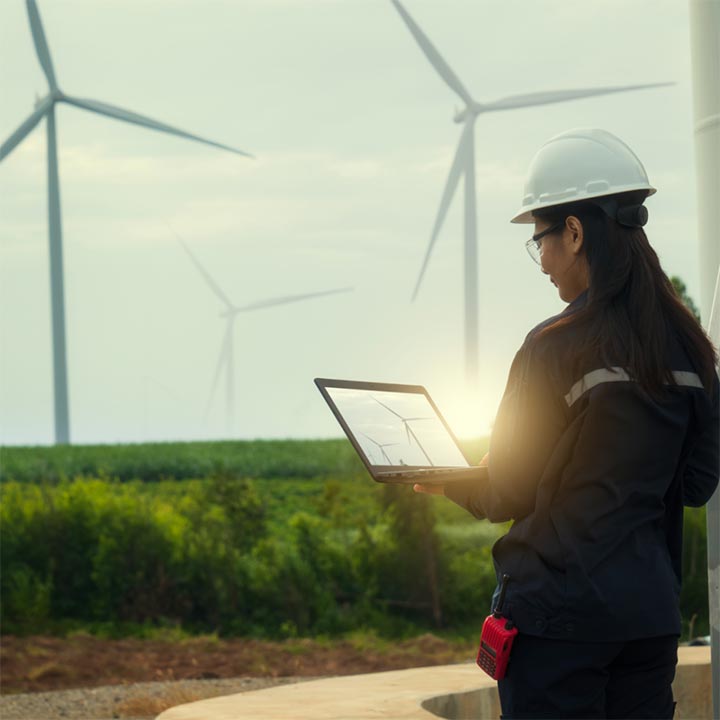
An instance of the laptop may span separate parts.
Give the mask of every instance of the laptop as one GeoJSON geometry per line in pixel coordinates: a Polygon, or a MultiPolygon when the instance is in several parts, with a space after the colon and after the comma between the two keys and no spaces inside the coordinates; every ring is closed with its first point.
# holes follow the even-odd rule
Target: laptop
{"type": "Polygon", "coordinates": [[[426,390],[423,386],[316,378],[315,383],[356,451],[374,480],[385,483],[400,483],[445,484],[461,480],[478,479],[488,473],[485,467],[471,466],[455,437],[426,390]]]}

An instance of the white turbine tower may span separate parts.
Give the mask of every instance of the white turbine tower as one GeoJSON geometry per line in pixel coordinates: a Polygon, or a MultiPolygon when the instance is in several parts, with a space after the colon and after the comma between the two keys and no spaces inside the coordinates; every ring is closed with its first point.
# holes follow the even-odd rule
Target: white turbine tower
{"type": "Polygon", "coordinates": [[[233,432],[235,387],[234,336],[235,322],[239,314],[281,305],[293,303],[324,296],[352,291],[351,287],[271,298],[246,305],[240,306],[235,305],[194,255],[184,241],[178,237],[179,241],[193,264],[204,279],[214,294],[218,297],[226,308],[219,314],[226,320],[224,337],[215,370],[205,413],[206,418],[213,400],[221,372],[225,369],[226,395],[226,428],[229,438],[233,432]]]}
{"type": "Polygon", "coordinates": [[[55,75],[49,49],[35,0],[26,0],[32,36],[39,61],[49,84],[50,92],[42,100],[37,100],[35,110],[10,136],[0,147],[0,163],[30,133],[43,118],[47,118],[48,198],[48,213],[53,354],[55,441],[59,444],[70,443],[69,408],[67,381],[67,371],[62,239],[55,114],[55,105],[62,102],[112,118],[210,145],[242,155],[252,157],[241,150],[208,140],[138,114],[101,102],[67,95],[60,90],[55,75]]]}
{"type": "MultiPolygon", "coordinates": [[[[707,322],[706,329],[716,347],[720,347],[720,246],[717,229],[720,224],[720,206],[717,201],[720,194],[720,0],[690,0],[689,6],[693,89],[695,153],[697,181],[698,230],[700,246],[700,272],[701,316],[707,322]]],[[[720,490],[716,490],[707,507],[707,540],[709,611],[711,646],[713,717],[720,717],[720,490]]]]}
{"type": "Polygon", "coordinates": [[[461,135],[445,186],[429,243],[413,293],[412,300],[416,298],[433,248],[462,175],[465,181],[464,214],[465,345],[465,358],[466,380],[472,384],[476,383],[478,372],[478,320],[477,249],[474,129],[475,120],[480,114],[568,101],[607,94],[669,85],[674,83],[662,83],[539,92],[511,96],[487,103],[480,103],[474,100],[470,94],[434,46],[398,0],[391,0],[425,55],[444,81],[462,100],[465,107],[455,115],[454,122],[463,124],[461,135]]]}

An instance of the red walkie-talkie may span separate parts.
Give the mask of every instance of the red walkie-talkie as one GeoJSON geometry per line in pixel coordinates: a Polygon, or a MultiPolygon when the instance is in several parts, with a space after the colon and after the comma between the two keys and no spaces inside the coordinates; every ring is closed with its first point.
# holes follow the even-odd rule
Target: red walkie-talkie
{"type": "Polygon", "coordinates": [[[480,640],[480,644],[477,657],[477,665],[495,680],[502,679],[505,675],[514,639],[519,632],[511,621],[503,617],[501,612],[510,575],[503,574],[500,593],[497,604],[491,615],[487,617],[483,625],[480,640]]]}

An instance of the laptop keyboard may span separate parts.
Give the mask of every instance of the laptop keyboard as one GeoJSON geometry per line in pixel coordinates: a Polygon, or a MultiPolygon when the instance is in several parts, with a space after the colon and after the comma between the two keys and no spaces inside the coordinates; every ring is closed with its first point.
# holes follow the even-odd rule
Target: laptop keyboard
{"type": "Polygon", "coordinates": [[[385,471],[376,473],[378,476],[387,477],[420,478],[442,474],[444,475],[448,473],[466,469],[467,468],[434,468],[423,470],[424,469],[409,471],[400,471],[396,472],[392,471],[385,471]]]}

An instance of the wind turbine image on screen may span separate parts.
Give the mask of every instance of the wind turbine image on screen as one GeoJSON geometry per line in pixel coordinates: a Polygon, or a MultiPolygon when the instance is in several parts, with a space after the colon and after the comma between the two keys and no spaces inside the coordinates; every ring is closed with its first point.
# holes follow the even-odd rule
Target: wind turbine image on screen
{"type": "Polygon", "coordinates": [[[337,387],[330,385],[326,389],[331,402],[336,409],[348,434],[353,438],[371,465],[385,465],[397,467],[468,467],[468,463],[451,432],[423,389],[411,388],[403,390],[384,389],[377,387],[337,387]]]}
{"type": "Polygon", "coordinates": [[[412,301],[416,298],[432,252],[460,179],[464,176],[464,243],[465,363],[466,381],[473,386],[478,376],[478,334],[479,330],[478,289],[474,131],[475,120],[481,114],[562,102],[620,92],[672,85],[674,83],[660,83],[537,92],[506,97],[492,102],[482,103],[476,102],[428,38],[398,0],[391,0],[424,54],[444,81],[463,100],[464,108],[455,115],[454,121],[463,125],[455,155],[453,159],[423,262],[412,295],[412,301]]]}
{"type": "Polygon", "coordinates": [[[412,437],[416,445],[427,461],[429,465],[433,466],[434,464],[409,423],[419,421],[434,420],[436,416],[424,416],[406,417],[394,410],[385,403],[384,403],[372,395],[372,399],[400,420],[405,430],[406,436],[409,444],[412,437]]]}
{"type": "Polygon", "coordinates": [[[192,262],[211,290],[226,308],[219,315],[226,320],[225,331],[205,411],[205,419],[208,416],[215,394],[221,373],[225,368],[226,398],[225,404],[226,416],[226,431],[229,438],[234,430],[235,367],[234,348],[235,323],[239,314],[346,292],[351,292],[354,288],[350,287],[270,298],[242,306],[235,305],[193,253],[184,241],[176,235],[178,240],[192,262]]]}
{"type": "Polygon", "coordinates": [[[368,440],[380,451],[381,460],[390,465],[394,464],[384,448],[400,445],[396,442],[385,443],[381,443],[374,439],[364,432],[360,432],[361,436],[362,435],[368,440]]]}
{"type": "Polygon", "coordinates": [[[53,355],[55,443],[65,444],[70,442],[70,436],[64,294],[62,239],[55,108],[58,103],[64,103],[108,117],[202,143],[248,157],[253,157],[242,150],[209,140],[127,110],[98,101],[68,95],[61,91],[57,82],[49,49],[35,0],[26,0],[31,31],[36,52],[41,66],[49,84],[49,93],[36,103],[35,109],[30,115],[9,137],[0,147],[0,162],[6,158],[38,124],[45,117],[47,121],[48,202],[48,214],[53,355]]]}

